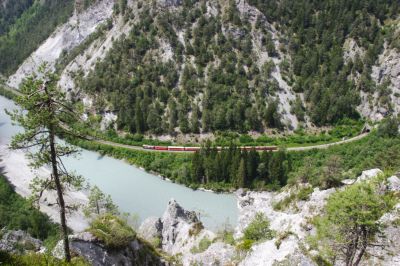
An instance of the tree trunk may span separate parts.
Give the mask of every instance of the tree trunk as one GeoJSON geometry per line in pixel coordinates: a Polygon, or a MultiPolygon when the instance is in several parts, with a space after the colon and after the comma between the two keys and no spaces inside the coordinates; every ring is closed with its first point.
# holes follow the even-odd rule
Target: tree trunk
{"type": "Polygon", "coordinates": [[[62,187],[57,166],[57,160],[55,146],[55,137],[54,130],[51,125],[49,129],[50,133],[49,137],[50,139],[50,146],[51,156],[52,170],[54,179],[56,186],[60,211],[60,217],[62,233],[64,242],[64,246],[65,260],[70,263],[71,258],[69,245],[68,232],[66,221],[66,210],[63,195],[62,187]]]}
{"type": "Polygon", "coordinates": [[[362,258],[365,253],[368,244],[368,240],[367,235],[368,237],[367,230],[366,231],[365,227],[363,227],[362,232],[362,245],[361,249],[353,266],[358,266],[361,261],[362,258]]]}

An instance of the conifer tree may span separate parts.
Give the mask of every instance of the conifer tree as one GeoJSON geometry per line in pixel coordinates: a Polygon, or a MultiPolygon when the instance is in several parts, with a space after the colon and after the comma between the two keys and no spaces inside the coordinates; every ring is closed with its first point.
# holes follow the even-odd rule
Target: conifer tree
{"type": "Polygon", "coordinates": [[[71,257],[69,246],[68,231],[66,215],[67,209],[75,209],[77,206],[68,206],[65,201],[64,197],[68,190],[76,190],[82,188],[83,178],[67,171],[63,163],[62,158],[79,152],[75,147],[61,142],[55,136],[61,136],[78,137],[77,131],[70,129],[69,125],[75,122],[79,117],[73,110],[69,103],[66,101],[65,94],[58,90],[57,85],[58,77],[53,74],[44,71],[45,65],[40,68],[44,78],[36,79],[30,77],[23,83],[20,89],[20,96],[16,97],[15,101],[22,108],[8,113],[13,121],[22,127],[24,131],[15,135],[12,140],[11,145],[11,149],[23,149],[27,150],[32,167],[37,168],[44,166],[51,166],[51,174],[48,178],[38,177],[34,178],[31,184],[32,192],[32,200],[37,204],[44,192],[54,190],[57,192],[57,200],[56,204],[59,206],[61,229],[61,233],[64,243],[64,251],[66,261],[70,261],[71,257]]]}

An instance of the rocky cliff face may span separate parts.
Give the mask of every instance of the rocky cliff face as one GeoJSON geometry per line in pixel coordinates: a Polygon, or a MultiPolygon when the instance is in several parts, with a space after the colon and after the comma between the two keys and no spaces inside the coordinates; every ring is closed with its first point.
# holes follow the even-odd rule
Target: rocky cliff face
{"type": "MultiPolygon", "coordinates": [[[[129,0],[124,11],[113,13],[114,6],[119,6],[119,1],[91,1],[92,5],[86,9],[82,8],[84,1],[77,1],[75,13],[66,24],[58,28],[19,68],[15,74],[8,78],[8,85],[18,87],[24,77],[36,72],[39,65],[46,61],[52,69],[61,56],[68,54],[85,41],[91,40],[60,69],[60,87],[67,91],[73,91],[77,99],[88,99],[87,91],[83,93],[81,81],[86,80],[90,72],[95,71],[96,64],[105,60],[109,51],[119,45],[118,40],[125,40],[133,28],[144,21],[143,13],[155,20],[145,21],[157,30],[157,36],[151,41],[153,46],[145,51],[144,59],[140,62],[130,59],[124,59],[139,67],[127,73],[117,72],[120,76],[128,75],[131,83],[141,74],[134,72],[146,66],[163,63],[168,66],[171,78],[161,74],[158,80],[164,86],[169,86],[164,80],[174,78],[169,94],[174,89],[182,90],[184,70],[197,67],[204,57],[213,57],[199,69],[200,75],[189,73],[193,82],[190,87],[198,91],[190,92],[189,105],[196,104],[202,112],[204,97],[209,95],[200,87],[206,87],[210,78],[207,72],[211,67],[218,68],[225,64],[226,59],[209,50],[216,49],[207,43],[202,46],[198,44],[203,31],[216,31],[207,42],[211,43],[217,39],[237,43],[230,48],[234,53],[228,61],[239,61],[238,75],[244,75],[250,92],[249,97],[252,102],[246,112],[248,117],[252,107],[256,107],[261,116],[269,102],[274,100],[278,101],[278,112],[284,125],[290,130],[299,127],[299,115],[295,110],[311,108],[307,102],[310,95],[304,94],[296,88],[292,69],[295,59],[290,51],[290,45],[296,45],[289,41],[283,25],[266,16],[261,7],[253,1],[240,0],[230,1],[208,1],[193,4],[190,11],[180,14],[188,3],[180,0],[158,0],[151,4],[145,1],[129,0]],[[107,21],[113,26],[104,30],[103,34],[96,35],[98,28],[107,21]],[[193,16],[191,23],[184,22],[185,16],[193,16]],[[264,73],[266,63],[270,65],[270,73],[264,73]],[[205,19],[197,20],[199,11],[205,19]],[[196,46],[200,46],[199,51],[190,51],[196,46]],[[217,30],[207,26],[216,24],[217,30]]],[[[390,44],[394,41],[386,40],[384,46],[369,75],[378,87],[373,92],[358,91],[361,100],[357,110],[364,117],[374,120],[379,120],[388,115],[400,113],[400,78],[399,51],[390,44]]],[[[347,39],[343,47],[343,56],[344,62],[354,61],[358,57],[363,60],[368,51],[357,42],[353,35],[347,39]]],[[[97,101],[97,95],[91,95],[92,106],[87,107],[87,112],[104,114],[103,109],[105,104],[107,112],[114,111],[112,120],[102,123],[104,128],[121,118],[116,107],[110,102],[97,101]]],[[[85,86],[95,90],[102,89],[114,92],[114,87],[127,86],[126,81],[119,85],[119,80],[109,76],[113,81],[106,84],[91,86],[92,80],[87,82],[85,86]]],[[[311,120],[307,113],[303,112],[301,125],[312,126],[311,120]]],[[[162,119],[167,120],[169,106],[162,106],[158,109],[164,110],[162,119]]],[[[348,78],[358,83],[361,77],[355,72],[348,78]]],[[[133,44],[129,48],[134,53],[137,45],[133,44]]],[[[392,27],[398,27],[399,22],[394,21],[392,27]]],[[[141,38],[146,36],[149,32],[143,32],[141,38]]],[[[188,110],[188,119],[193,113],[188,110]]],[[[93,79],[104,78],[100,75],[93,79]]],[[[158,99],[161,103],[166,99],[158,99]]],[[[112,58],[113,63],[118,58],[112,58]]],[[[311,84],[302,84],[307,87],[311,84]]]]}
{"type": "Polygon", "coordinates": [[[171,255],[176,257],[182,261],[183,265],[216,265],[217,262],[221,265],[225,265],[231,261],[235,254],[234,247],[218,241],[212,243],[203,251],[197,252],[193,249],[199,246],[200,241],[207,239],[213,242],[217,237],[215,233],[203,228],[201,223],[194,212],[184,210],[175,200],[171,200],[168,205],[166,210],[161,218],[150,218],[144,221],[139,230],[139,234],[147,240],[154,243],[154,239],[158,239],[162,250],[171,255]]]}
{"type": "Polygon", "coordinates": [[[94,5],[82,12],[74,12],[74,14],[67,23],[61,26],[28,58],[24,62],[18,69],[15,74],[9,77],[7,84],[12,87],[17,88],[25,77],[29,76],[36,73],[38,69],[43,63],[47,63],[49,68],[53,69],[57,59],[59,58],[63,51],[68,52],[75,47],[84,41],[89,35],[95,31],[96,27],[112,16],[113,1],[97,1],[94,5]]]}
{"type": "MultiPolygon", "coordinates": [[[[316,187],[307,200],[295,200],[282,210],[273,206],[308,185],[303,187],[289,188],[279,193],[271,192],[245,192],[241,190],[237,191],[236,195],[238,199],[239,217],[238,225],[235,229],[234,236],[238,242],[243,235],[243,231],[253,219],[257,213],[263,213],[270,221],[270,228],[277,233],[272,240],[258,242],[246,253],[229,244],[224,243],[215,233],[201,227],[195,213],[185,210],[174,200],[170,201],[164,215],[160,218],[149,218],[140,226],[139,233],[150,242],[156,241],[164,251],[182,261],[183,265],[240,265],[247,266],[270,265],[281,265],[314,266],[318,265],[311,258],[319,253],[311,249],[306,241],[307,237],[316,233],[312,220],[316,216],[322,214],[327,199],[336,189],[321,190],[316,187]],[[203,250],[195,250],[201,240],[206,237],[211,240],[209,245],[203,250]]],[[[379,237],[377,244],[382,245],[368,251],[375,256],[366,256],[362,265],[397,265],[399,261],[400,247],[399,243],[400,232],[398,222],[400,218],[400,203],[394,210],[384,215],[381,220],[385,227],[386,238],[379,237]]],[[[345,180],[344,185],[351,185],[357,182],[366,182],[383,172],[378,169],[372,169],[363,172],[356,180],[345,180]]],[[[382,189],[392,191],[396,193],[400,193],[400,180],[396,175],[388,178],[382,189]]]]}

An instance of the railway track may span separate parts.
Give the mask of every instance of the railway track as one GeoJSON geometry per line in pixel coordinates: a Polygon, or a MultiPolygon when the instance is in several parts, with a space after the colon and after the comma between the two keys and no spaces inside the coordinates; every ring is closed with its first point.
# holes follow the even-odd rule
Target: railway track
{"type": "MultiPolygon", "coordinates": [[[[90,140],[99,144],[106,145],[114,147],[126,148],[126,149],[142,151],[155,152],[180,153],[193,153],[200,149],[200,147],[192,147],[170,146],[154,146],[150,145],[136,146],[118,143],[110,141],[103,140],[97,139],[90,140]]],[[[297,147],[290,147],[285,150],[290,151],[303,151],[315,149],[324,149],[328,148],[332,146],[344,144],[356,141],[365,137],[370,133],[366,132],[354,137],[348,139],[335,142],[331,143],[316,145],[297,147]]],[[[256,150],[261,151],[267,150],[270,151],[275,151],[279,148],[275,146],[255,146],[256,150]]],[[[17,90],[2,84],[3,88],[19,96],[21,93],[17,90]]],[[[244,150],[249,150],[254,147],[240,147],[244,150]]]]}
{"type": "MultiPolygon", "coordinates": [[[[113,142],[104,140],[92,140],[96,143],[116,147],[126,148],[126,149],[143,151],[154,152],[180,153],[193,153],[201,148],[199,147],[187,147],[186,146],[187,150],[181,149],[185,147],[172,146],[159,146],[143,145],[148,147],[147,148],[142,147],[144,146],[136,146],[118,143],[113,142]],[[148,148],[151,147],[159,147],[158,149],[152,148],[148,148]],[[161,147],[165,148],[159,148],[161,147]]],[[[356,141],[365,137],[370,133],[363,133],[359,135],[352,138],[331,143],[317,145],[297,147],[292,147],[285,149],[288,151],[303,151],[315,149],[325,149],[334,146],[348,143],[356,141]]],[[[256,149],[260,151],[264,150],[275,151],[279,149],[275,146],[257,146],[256,149]]],[[[250,149],[254,147],[242,147],[242,149],[250,149]]]]}

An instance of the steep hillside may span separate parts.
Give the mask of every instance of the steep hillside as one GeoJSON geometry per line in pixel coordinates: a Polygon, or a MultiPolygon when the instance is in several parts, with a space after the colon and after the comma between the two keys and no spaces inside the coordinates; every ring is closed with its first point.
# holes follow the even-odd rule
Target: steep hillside
{"type": "Polygon", "coordinates": [[[37,49],[41,42],[47,39],[57,26],[65,22],[72,15],[74,0],[57,0],[31,1],[19,0],[17,1],[4,1],[0,8],[0,14],[2,15],[0,33],[0,73],[7,75],[12,74],[25,59],[33,52],[37,49]]]}
{"type": "Polygon", "coordinates": [[[116,128],[135,133],[167,134],[186,133],[201,133],[231,130],[241,132],[292,129],[304,126],[323,126],[337,123],[346,118],[357,119],[361,117],[377,120],[399,111],[399,47],[398,36],[399,1],[275,1],[170,0],[144,1],[94,1],[78,1],[75,13],[68,23],[59,28],[9,79],[9,84],[17,88],[24,76],[33,72],[41,61],[49,61],[61,74],[60,86],[82,101],[89,115],[106,113],[108,122],[116,121],[116,128]]]}

